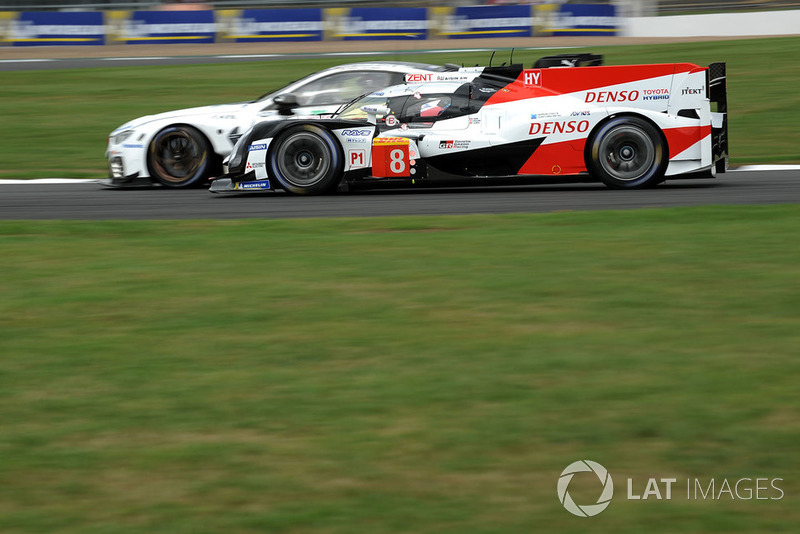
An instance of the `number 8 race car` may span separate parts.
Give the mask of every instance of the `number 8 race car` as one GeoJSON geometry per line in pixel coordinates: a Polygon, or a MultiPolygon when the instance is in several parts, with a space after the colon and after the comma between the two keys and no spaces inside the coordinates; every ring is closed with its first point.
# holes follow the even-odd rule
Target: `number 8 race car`
{"type": "Polygon", "coordinates": [[[320,194],[378,183],[421,184],[456,178],[465,183],[508,183],[502,178],[533,181],[600,181],[613,188],[634,188],[652,186],[670,178],[711,177],[726,170],[728,157],[726,77],[724,62],[704,67],[686,63],[603,67],[599,56],[581,54],[541,58],[531,70],[516,66],[463,68],[456,72],[406,75],[406,83],[366,95],[330,119],[296,119],[260,122],[243,135],[228,158],[226,174],[212,183],[212,192],[281,189],[296,194],[320,194]]]}

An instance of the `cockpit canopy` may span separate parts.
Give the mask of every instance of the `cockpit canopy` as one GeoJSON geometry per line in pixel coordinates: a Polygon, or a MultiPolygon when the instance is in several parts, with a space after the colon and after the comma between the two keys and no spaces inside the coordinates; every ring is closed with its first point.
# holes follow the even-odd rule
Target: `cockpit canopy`
{"type": "Polygon", "coordinates": [[[398,85],[364,96],[345,107],[336,117],[343,119],[367,120],[368,116],[367,109],[388,109],[388,114],[377,114],[378,121],[384,122],[389,115],[394,116],[397,122],[407,124],[411,127],[429,126],[436,121],[454,118],[476,113],[491,95],[500,88],[483,80],[476,79],[466,83],[454,83],[434,82],[417,85],[398,85]]]}

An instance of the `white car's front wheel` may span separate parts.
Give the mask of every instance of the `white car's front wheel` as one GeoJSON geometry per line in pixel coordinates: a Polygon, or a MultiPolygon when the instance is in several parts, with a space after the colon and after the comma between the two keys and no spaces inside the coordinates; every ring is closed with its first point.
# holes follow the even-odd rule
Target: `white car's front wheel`
{"type": "Polygon", "coordinates": [[[148,152],[148,165],[152,177],[165,186],[173,188],[189,187],[200,183],[208,178],[210,169],[210,145],[206,138],[196,129],[188,126],[170,126],[160,131],[151,141],[148,152]]]}

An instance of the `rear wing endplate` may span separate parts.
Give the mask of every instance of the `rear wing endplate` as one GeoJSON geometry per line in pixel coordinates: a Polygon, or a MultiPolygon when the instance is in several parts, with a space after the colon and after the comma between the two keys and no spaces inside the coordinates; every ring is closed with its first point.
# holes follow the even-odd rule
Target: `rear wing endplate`
{"type": "Polygon", "coordinates": [[[726,63],[722,62],[711,63],[706,72],[706,85],[709,99],[712,105],[712,147],[713,161],[717,172],[726,172],[729,156],[728,131],[727,84],[726,63]]]}

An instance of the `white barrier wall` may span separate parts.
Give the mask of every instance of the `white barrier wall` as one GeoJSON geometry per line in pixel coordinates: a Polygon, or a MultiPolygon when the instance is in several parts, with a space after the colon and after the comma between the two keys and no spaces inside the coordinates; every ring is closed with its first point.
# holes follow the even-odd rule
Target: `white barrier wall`
{"type": "Polygon", "coordinates": [[[708,36],[712,37],[735,36],[796,35],[800,35],[800,10],[785,11],[758,12],[676,16],[648,17],[632,17],[622,20],[621,35],[629,37],[693,37],[708,36]]]}

